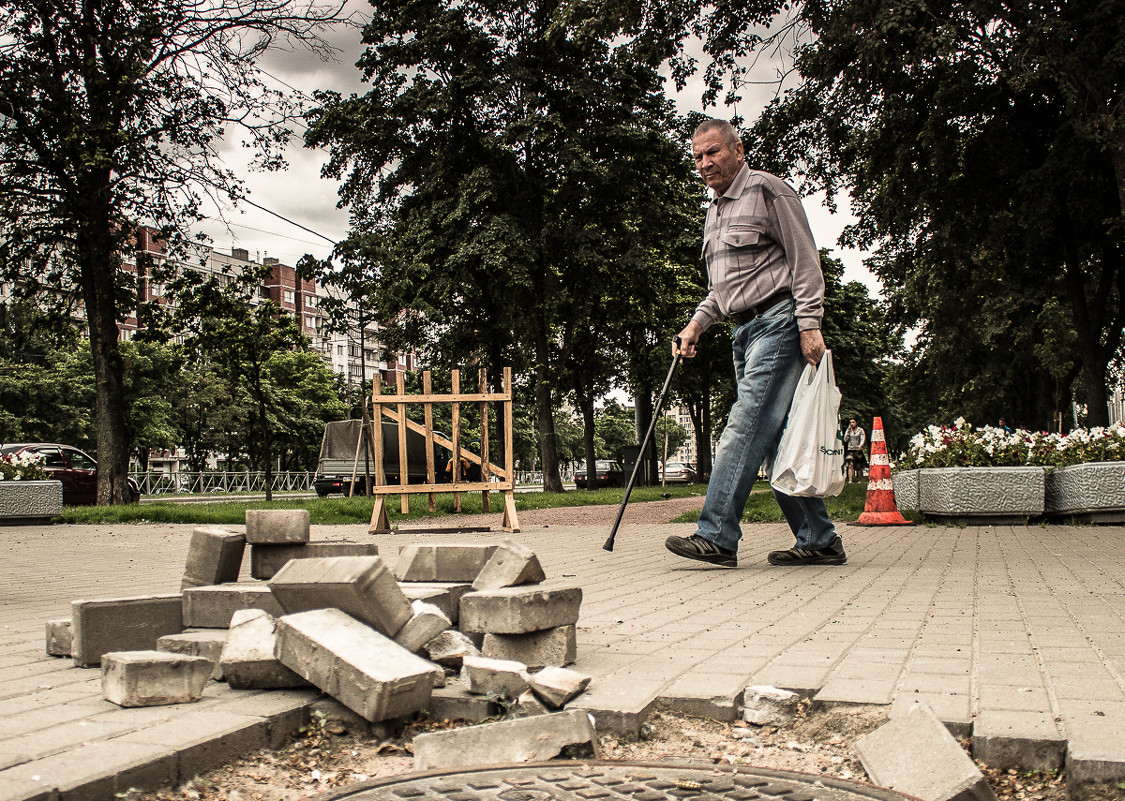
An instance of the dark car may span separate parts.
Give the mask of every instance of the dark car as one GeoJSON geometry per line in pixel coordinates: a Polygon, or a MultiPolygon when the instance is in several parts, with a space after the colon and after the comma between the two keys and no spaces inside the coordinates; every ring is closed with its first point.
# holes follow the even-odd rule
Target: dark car
{"type": "MultiPolygon", "coordinates": [[[[70,446],[52,443],[12,443],[0,446],[0,453],[15,455],[26,453],[36,453],[43,457],[42,465],[49,480],[57,480],[62,483],[63,505],[95,505],[97,500],[97,462],[85,452],[70,446]]],[[[132,504],[139,502],[141,492],[136,482],[130,477],[128,481],[132,504]]]]}
{"type": "MultiPolygon", "coordinates": [[[[621,465],[616,462],[605,460],[597,460],[595,464],[596,476],[598,487],[623,487],[625,483],[624,471],[621,465]]],[[[587,488],[587,471],[584,466],[575,473],[575,483],[578,488],[587,488]]]]}
{"type": "Polygon", "coordinates": [[[688,463],[676,462],[668,462],[661,474],[662,480],[666,483],[695,483],[697,480],[697,474],[693,465],[688,463]]]}

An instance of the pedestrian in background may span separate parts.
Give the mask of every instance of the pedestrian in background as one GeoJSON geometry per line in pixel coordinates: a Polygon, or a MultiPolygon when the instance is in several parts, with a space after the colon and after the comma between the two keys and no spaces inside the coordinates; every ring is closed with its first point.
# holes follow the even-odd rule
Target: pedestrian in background
{"type": "Polygon", "coordinates": [[[864,429],[857,424],[857,420],[852,417],[844,433],[846,481],[850,483],[857,480],[862,480],[867,461],[863,450],[866,440],[864,429]]]}

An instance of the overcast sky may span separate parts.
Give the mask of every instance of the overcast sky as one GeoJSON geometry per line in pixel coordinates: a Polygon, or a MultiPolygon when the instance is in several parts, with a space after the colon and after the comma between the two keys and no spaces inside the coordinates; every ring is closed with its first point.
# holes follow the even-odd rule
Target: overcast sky
{"type": "MultiPolygon", "coordinates": [[[[338,182],[319,177],[327,153],[301,147],[299,137],[289,149],[287,171],[271,173],[252,171],[247,166],[247,150],[238,142],[229,142],[223,152],[224,159],[247,182],[250,200],[299,225],[291,225],[278,217],[252,207],[223,211],[224,221],[216,214],[200,227],[217,250],[229,252],[232,247],[246,248],[255,261],[270,255],[291,266],[306,252],[325,258],[333,247],[322,236],[336,242],[347,234],[348,212],[336,208],[338,182]]],[[[307,93],[317,89],[330,89],[345,95],[368,91],[354,65],[362,49],[359,29],[338,30],[330,38],[340,51],[337,62],[325,63],[307,52],[273,53],[262,66],[282,84],[307,93]]],[[[830,250],[845,263],[845,280],[858,280],[868,285],[873,296],[878,292],[878,283],[862,264],[863,253],[839,248],[837,241],[842,229],[853,220],[846,211],[846,198],[840,198],[841,212],[831,215],[819,195],[806,198],[805,205],[817,244],[830,250]]],[[[774,88],[763,85],[746,87],[743,101],[737,108],[707,109],[712,116],[733,116],[736,112],[751,122],[769,100],[774,88]]],[[[676,94],[670,81],[668,87],[681,112],[702,110],[700,83],[689,84],[684,91],[676,94]]],[[[763,63],[756,78],[768,81],[775,73],[775,67],[763,63]]],[[[369,14],[369,6],[359,0],[349,0],[358,16],[369,14]]]]}

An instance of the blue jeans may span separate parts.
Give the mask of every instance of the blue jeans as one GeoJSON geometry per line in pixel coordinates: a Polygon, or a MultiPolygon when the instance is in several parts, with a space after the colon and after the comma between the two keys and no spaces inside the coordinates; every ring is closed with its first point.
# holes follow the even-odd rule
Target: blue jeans
{"type": "MultiPolygon", "coordinates": [[[[736,551],[742,535],[740,517],[761,466],[767,457],[772,461],[784,429],[790,405],[805,362],[800,351],[800,338],[792,300],[786,300],[754,319],[734,328],[732,335],[737,397],[718,445],[706,497],[697,525],[698,535],[729,551],[736,551]]],[[[813,549],[827,547],[835,537],[835,531],[822,499],[787,496],[774,490],[775,498],[795,536],[797,547],[813,549]]]]}

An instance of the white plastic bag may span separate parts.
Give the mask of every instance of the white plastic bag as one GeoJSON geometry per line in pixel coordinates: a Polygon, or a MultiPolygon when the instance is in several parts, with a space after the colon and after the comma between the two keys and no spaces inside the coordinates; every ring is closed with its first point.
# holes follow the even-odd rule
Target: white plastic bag
{"type": "Polygon", "coordinates": [[[779,444],[770,475],[773,488],[787,495],[803,497],[822,497],[838,495],[844,486],[844,447],[839,431],[838,414],[841,394],[835,382],[831,351],[826,351],[818,366],[806,364],[791,405],[787,425],[779,444]]]}

